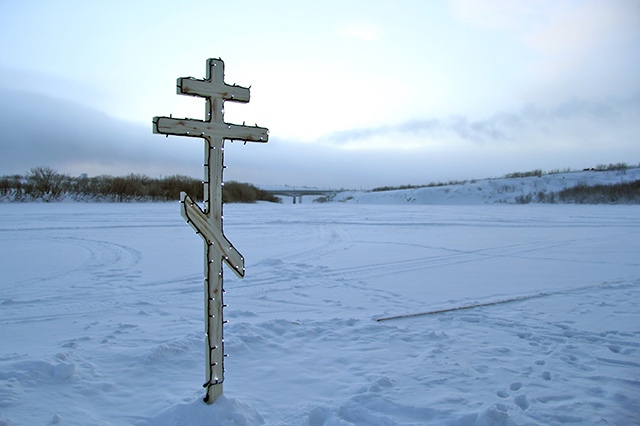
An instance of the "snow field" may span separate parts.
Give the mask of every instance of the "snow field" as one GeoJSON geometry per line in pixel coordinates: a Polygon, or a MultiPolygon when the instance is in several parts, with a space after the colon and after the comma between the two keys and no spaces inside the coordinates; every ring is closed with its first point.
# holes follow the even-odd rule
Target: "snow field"
{"type": "Polygon", "coordinates": [[[226,359],[225,395],[210,406],[203,403],[204,361],[202,267],[202,241],[180,217],[177,203],[143,204],[0,204],[0,425],[27,424],[244,425],[387,425],[634,424],[640,422],[640,260],[640,208],[636,206],[501,205],[491,206],[427,206],[333,203],[322,205],[226,205],[224,232],[246,258],[247,274],[244,281],[225,273],[226,359]],[[378,322],[379,318],[516,298],[527,300],[437,314],[378,322]]]}

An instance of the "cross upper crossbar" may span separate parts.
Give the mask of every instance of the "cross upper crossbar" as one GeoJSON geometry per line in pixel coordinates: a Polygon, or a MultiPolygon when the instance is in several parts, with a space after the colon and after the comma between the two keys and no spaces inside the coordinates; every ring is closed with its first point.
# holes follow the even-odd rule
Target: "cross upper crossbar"
{"type": "Polygon", "coordinates": [[[179,78],[177,82],[177,93],[202,97],[218,97],[227,101],[231,101],[247,103],[250,99],[250,92],[248,88],[235,85],[228,85],[224,83],[219,83],[209,77],[205,80],[199,80],[191,78],[179,78]]]}
{"type": "Polygon", "coordinates": [[[216,98],[220,98],[224,100],[230,101],[247,103],[250,99],[250,93],[249,88],[245,88],[237,85],[229,85],[224,82],[224,62],[219,59],[209,59],[207,62],[207,76],[205,80],[194,79],[190,77],[177,79],[177,93],[203,97],[216,98]]]}

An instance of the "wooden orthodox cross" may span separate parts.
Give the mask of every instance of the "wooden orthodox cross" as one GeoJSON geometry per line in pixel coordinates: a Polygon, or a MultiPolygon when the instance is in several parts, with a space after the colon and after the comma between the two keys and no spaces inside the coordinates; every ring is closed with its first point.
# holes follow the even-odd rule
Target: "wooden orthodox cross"
{"type": "Polygon", "coordinates": [[[244,257],[236,250],[223,233],[223,215],[222,200],[224,139],[258,142],[268,142],[268,129],[264,128],[224,123],[224,101],[248,103],[250,98],[249,88],[225,84],[224,79],[224,62],[219,59],[208,59],[207,64],[207,76],[205,80],[190,78],[177,78],[177,93],[206,98],[206,117],[204,121],[189,119],[180,119],[169,117],[153,117],[153,132],[159,134],[197,137],[205,139],[205,150],[204,211],[185,192],[181,192],[181,214],[203,239],[205,244],[205,293],[206,381],[203,386],[206,390],[205,402],[212,404],[221,393],[224,379],[223,299],[223,275],[222,262],[226,263],[241,279],[245,274],[244,257]]]}

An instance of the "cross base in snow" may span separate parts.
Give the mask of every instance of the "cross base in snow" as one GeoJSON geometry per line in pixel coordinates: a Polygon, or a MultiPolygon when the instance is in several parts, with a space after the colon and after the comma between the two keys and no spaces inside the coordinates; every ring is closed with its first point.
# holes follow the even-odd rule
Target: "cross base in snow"
{"type": "Polygon", "coordinates": [[[224,363],[223,314],[223,263],[227,264],[240,278],[245,274],[244,259],[223,234],[222,193],[224,161],[224,139],[258,142],[268,142],[268,129],[259,127],[229,124],[224,122],[224,101],[248,103],[250,98],[249,89],[224,83],[224,62],[219,59],[208,59],[207,64],[207,77],[204,81],[191,78],[178,78],[177,83],[177,93],[206,98],[206,117],[205,121],[167,117],[153,117],[153,132],[159,134],[197,137],[205,139],[205,151],[204,210],[185,193],[181,192],[181,214],[186,220],[204,240],[205,299],[206,367],[206,380],[204,384],[206,391],[205,402],[212,403],[222,392],[222,384],[224,380],[224,363]]]}

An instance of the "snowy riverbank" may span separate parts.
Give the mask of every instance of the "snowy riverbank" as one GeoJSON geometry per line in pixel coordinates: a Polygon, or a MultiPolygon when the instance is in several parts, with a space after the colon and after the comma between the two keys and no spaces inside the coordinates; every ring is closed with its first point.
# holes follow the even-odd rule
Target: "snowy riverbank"
{"type": "Polygon", "coordinates": [[[515,204],[527,200],[535,202],[544,196],[580,185],[608,185],[631,182],[640,180],[640,166],[623,170],[569,172],[565,173],[545,174],[539,177],[501,178],[475,180],[459,184],[377,192],[351,191],[340,193],[336,200],[370,204],[416,204],[439,205],[470,205],[504,203],[509,204],[515,204]]]}

